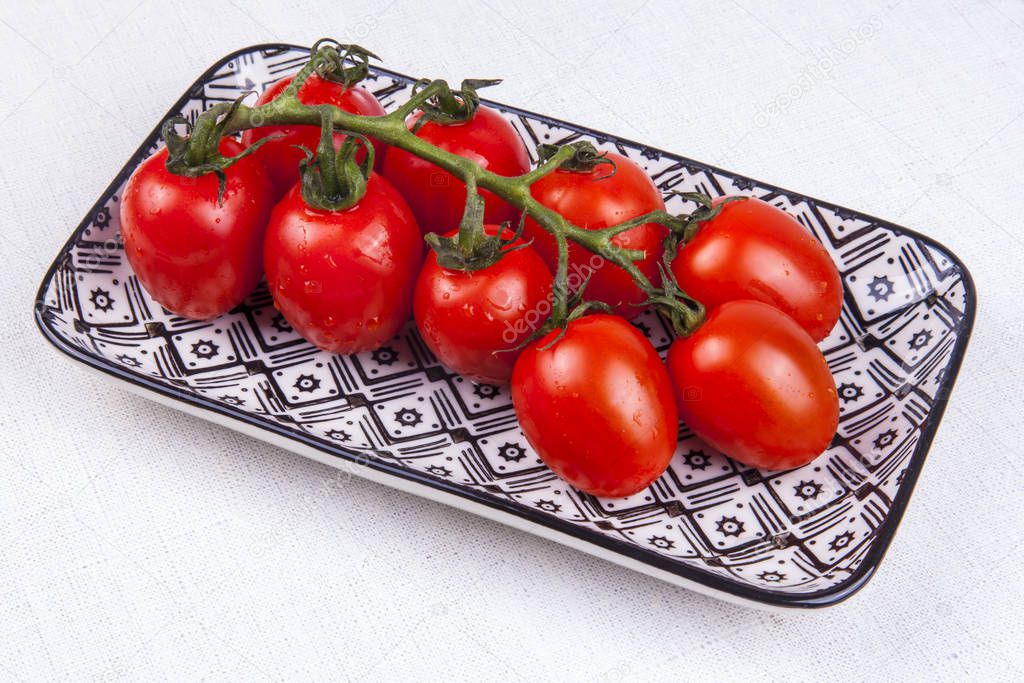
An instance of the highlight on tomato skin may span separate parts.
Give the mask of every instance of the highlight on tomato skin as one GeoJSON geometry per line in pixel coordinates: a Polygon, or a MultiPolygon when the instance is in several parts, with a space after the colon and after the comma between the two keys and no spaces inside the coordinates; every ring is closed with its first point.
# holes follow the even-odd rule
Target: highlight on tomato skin
{"type": "Polygon", "coordinates": [[[624,497],[645,489],[665,471],[677,446],[678,420],[671,380],[657,352],[643,334],[623,318],[609,314],[592,314],[569,322],[561,339],[556,330],[528,345],[514,366],[511,387],[513,404],[524,435],[543,461],[563,479],[585,492],[602,497],[624,497]]]}
{"type": "MultiPolygon", "coordinates": [[[[171,312],[190,319],[203,320],[225,313],[240,303],[255,288],[263,274],[262,259],[262,242],[269,215],[273,206],[271,185],[260,165],[251,158],[242,158],[227,169],[223,202],[218,202],[218,179],[211,173],[195,178],[176,175],[167,170],[168,149],[163,147],[142,162],[129,179],[121,198],[120,213],[125,255],[135,274],[151,297],[171,312]]],[[[234,140],[225,138],[218,143],[221,155],[232,156],[242,152],[242,146],[234,140]]]]}
{"type": "MultiPolygon", "coordinates": [[[[419,138],[449,152],[469,159],[497,175],[514,177],[530,170],[530,158],[525,145],[513,126],[499,112],[481,105],[468,122],[445,124],[429,121],[415,129],[423,114],[419,112],[410,117],[407,124],[419,138]]],[[[414,213],[423,233],[445,234],[459,225],[466,204],[466,187],[464,182],[430,162],[402,149],[390,148],[385,156],[381,172],[407,200],[414,213]]],[[[488,190],[480,189],[479,193],[485,200],[484,222],[488,224],[518,223],[520,211],[488,190]]]]}
{"type": "MultiPolygon", "coordinates": [[[[473,381],[488,384],[505,384],[510,380],[515,362],[521,352],[517,347],[544,322],[545,316],[551,309],[552,274],[540,256],[520,238],[509,244],[512,249],[495,264],[473,271],[452,270],[439,265],[436,254],[430,249],[417,280],[414,299],[414,315],[421,337],[433,354],[447,367],[473,381]]],[[[486,234],[511,238],[512,230],[494,225],[485,225],[486,234]]]]}
{"type": "Polygon", "coordinates": [[[672,272],[682,289],[709,309],[713,309],[728,301],[754,299],[774,306],[790,316],[807,331],[816,342],[823,340],[837,323],[841,312],[843,291],[838,269],[822,244],[789,213],[765,201],[752,197],[721,197],[713,200],[713,206],[720,207],[719,214],[701,224],[695,236],[680,248],[671,265],[672,272]]]}
{"type": "Polygon", "coordinates": [[[330,353],[349,354],[375,349],[393,337],[410,317],[416,275],[422,262],[423,246],[418,226],[407,204],[385,178],[371,172],[364,197],[355,205],[342,211],[329,211],[307,206],[297,183],[271,213],[263,252],[267,283],[275,304],[293,328],[307,340],[330,353]]]}
{"type": "Polygon", "coordinates": [[[676,339],[669,349],[667,363],[676,393],[680,418],[696,435],[726,455],[749,466],[773,471],[803,466],[827,450],[838,427],[839,405],[834,380],[826,361],[811,337],[790,316],[767,304],[752,300],[728,301],[711,312],[704,323],[691,336],[676,339]]]}
{"type": "MultiPolygon", "coordinates": [[[[320,127],[313,125],[287,125],[283,126],[265,126],[246,130],[242,134],[242,142],[247,147],[256,142],[272,136],[279,136],[266,142],[253,155],[265,168],[273,184],[275,201],[285,195],[299,178],[299,164],[305,157],[304,153],[295,146],[303,146],[312,151],[316,150],[320,136],[320,127]]],[[[307,105],[330,104],[351,113],[369,116],[383,116],[386,112],[382,105],[370,91],[359,85],[347,87],[340,83],[322,78],[314,72],[302,85],[297,94],[299,101],[307,105]]],[[[273,101],[291,84],[294,76],[289,76],[272,83],[261,95],[255,104],[263,105],[273,101]]],[[[379,141],[371,139],[375,152],[376,165],[378,170],[387,146],[379,141]]],[[[346,137],[343,133],[334,133],[335,146],[339,147],[346,137]]],[[[366,153],[361,150],[357,160],[361,162],[366,153]]]]}

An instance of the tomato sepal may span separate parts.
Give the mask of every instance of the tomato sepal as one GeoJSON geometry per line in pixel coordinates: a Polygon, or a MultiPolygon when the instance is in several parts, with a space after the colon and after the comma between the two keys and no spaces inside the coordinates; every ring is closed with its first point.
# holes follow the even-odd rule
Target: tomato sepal
{"type": "Polygon", "coordinates": [[[610,172],[603,176],[598,177],[594,180],[601,180],[614,176],[618,169],[615,161],[609,157],[607,152],[601,152],[591,143],[587,141],[579,141],[566,145],[559,145],[544,143],[539,144],[537,148],[538,163],[542,165],[559,155],[561,150],[567,147],[571,150],[571,155],[563,159],[558,163],[557,168],[567,171],[579,173],[589,173],[598,166],[602,164],[611,166],[610,172]]]}
{"type": "Polygon", "coordinates": [[[325,80],[341,84],[347,88],[357,85],[369,75],[370,58],[381,62],[381,58],[372,52],[358,45],[352,44],[343,44],[329,38],[322,38],[313,45],[310,52],[313,57],[314,69],[318,76],[325,80]],[[322,45],[327,45],[334,49],[320,50],[322,45]]]}
{"type": "Polygon", "coordinates": [[[335,149],[332,110],[329,105],[323,105],[321,109],[322,115],[321,136],[316,153],[301,145],[292,145],[306,155],[300,163],[300,190],[302,198],[308,206],[328,211],[341,211],[352,207],[365,196],[368,182],[375,160],[375,150],[368,138],[360,134],[345,131],[345,138],[340,147],[335,149]],[[356,160],[360,144],[365,151],[362,161],[356,160]]]}
{"type": "Polygon", "coordinates": [[[699,205],[697,209],[688,214],[679,214],[677,223],[669,225],[670,235],[666,242],[666,256],[670,253],[673,259],[678,247],[693,239],[702,224],[715,218],[728,203],[748,200],[748,196],[729,196],[716,203],[709,195],[698,192],[684,192],[672,190],[669,193],[678,196],[685,200],[694,202],[699,205]]]}
{"type": "Polygon", "coordinates": [[[662,279],[662,286],[659,292],[649,296],[643,305],[652,306],[668,317],[677,336],[684,338],[692,334],[704,321],[706,317],[706,310],[704,305],[691,297],[680,287],[667,263],[667,251],[664,264],[659,262],[658,266],[662,279]]]}
{"type": "Polygon", "coordinates": [[[458,229],[452,236],[442,236],[432,232],[425,235],[423,240],[434,250],[439,265],[447,269],[471,272],[484,269],[495,264],[508,253],[529,247],[532,241],[524,242],[520,240],[524,229],[524,221],[521,219],[516,230],[506,236],[510,228],[510,222],[502,223],[502,229],[493,235],[488,234],[484,227],[485,200],[476,191],[475,185],[471,180],[467,185],[467,203],[458,229]]]}
{"type": "Polygon", "coordinates": [[[457,93],[453,91],[446,81],[439,79],[421,79],[413,85],[413,99],[415,100],[418,91],[426,90],[432,93],[422,99],[417,108],[422,111],[422,115],[413,125],[410,132],[415,133],[429,121],[441,125],[454,125],[472,120],[481,104],[478,89],[500,84],[503,79],[464,79],[457,93]]]}
{"type": "Polygon", "coordinates": [[[247,93],[232,102],[216,104],[198,117],[194,125],[180,115],[169,118],[161,127],[161,134],[168,151],[166,167],[169,172],[175,175],[194,178],[213,173],[218,178],[218,204],[222,206],[226,182],[225,170],[241,159],[253,153],[264,144],[280,136],[269,136],[250,145],[234,156],[226,157],[220,153],[220,143],[229,122],[247,93]],[[179,135],[176,130],[177,125],[185,125],[186,135],[179,135]]]}

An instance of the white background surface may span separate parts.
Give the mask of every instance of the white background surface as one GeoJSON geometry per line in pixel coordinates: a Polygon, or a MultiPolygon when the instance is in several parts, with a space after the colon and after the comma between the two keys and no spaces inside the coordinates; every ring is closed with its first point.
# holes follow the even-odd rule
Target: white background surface
{"type": "Polygon", "coordinates": [[[1024,262],[1024,5],[1017,0],[859,3],[650,2],[441,3],[238,2],[26,3],[0,2],[0,248],[4,273],[0,293],[0,448],[0,679],[326,678],[381,679],[479,676],[504,680],[661,678],[1018,678],[1024,675],[1024,483],[1021,267],[1024,262]],[[973,271],[981,301],[974,339],[903,526],[876,578],[850,601],[824,612],[769,614],[720,603],[487,521],[367,482],[340,479],[328,468],[110,388],[50,350],[30,320],[34,293],[49,261],[129,154],[194,78],[221,55],[250,44],[275,40],[308,44],[323,34],[367,45],[399,72],[450,78],[504,76],[491,97],[652,144],[907,225],[948,245],[973,271]]]}

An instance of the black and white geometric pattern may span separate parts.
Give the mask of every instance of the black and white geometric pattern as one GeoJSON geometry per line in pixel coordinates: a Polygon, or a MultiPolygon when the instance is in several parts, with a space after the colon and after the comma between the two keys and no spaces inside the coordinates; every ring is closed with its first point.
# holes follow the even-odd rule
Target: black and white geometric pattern
{"type": "MultiPolygon", "coordinates": [[[[528,446],[516,423],[507,388],[474,384],[445,370],[426,348],[411,324],[379,350],[347,357],[323,353],[301,339],[275,309],[263,285],[237,309],[211,322],[194,322],[167,313],[146,294],[124,260],[119,235],[119,195],[128,174],[155,146],[155,138],[131,162],[56,260],[42,287],[37,313],[45,334],[72,356],[140,384],[301,439],[341,458],[361,457],[392,474],[455,491],[513,515],[522,516],[713,587],[765,601],[810,604],[816,596],[843,596],[878,562],[895,529],[939,418],[969,335],[974,309],[974,292],[962,264],[936,243],[884,222],[789,193],[679,157],[501,106],[529,146],[586,139],[640,162],[661,189],[759,196],[791,213],[826,246],[842,273],[846,299],[840,323],[822,346],[834,375],[841,403],[840,429],[830,449],[813,463],[790,472],[761,472],[720,456],[681,426],[677,452],[667,472],[647,490],[625,499],[600,499],[578,492],[553,475],[528,446]]],[[[188,95],[180,111],[191,118],[211,105],[263,86],[299,68],[307,54],[295,48],[254,48],[232,56],[209,72],[188,95]]],[[[366,84],[389,109],[408,95],[409,79],[378,70],[366,84]]],[[[635,323],[663,353],[673,337],[657,314],[645,313],[635,323]]],[[[685,208],[673,196],[669,210],[685,208]]]]}

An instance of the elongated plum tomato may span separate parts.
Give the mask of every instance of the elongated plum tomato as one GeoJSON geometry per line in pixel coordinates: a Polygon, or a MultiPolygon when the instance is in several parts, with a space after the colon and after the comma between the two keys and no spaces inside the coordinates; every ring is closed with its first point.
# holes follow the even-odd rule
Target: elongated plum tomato
{"type": "MultiPolygon", "coordinates": [[[[305,158],[305,154],[294,146],[301,145],[315,153],[320,137],[320,127],[315,125],[260,126],[243,132],[242,141],[247,146],[258,140],[274,135],[279,137],[264,144],[253,155],[267,170],[273,183],[276,199],[281,197],[299,180],[299,162],[305,158]]],[[[302,85],[297,95],[300,102],[307,105],[330,104],[350,113],[369,116],[381,116],[386,113],[379,101],[366,89],[357,85],[347,88],[342,84],[322,78],[314,73],[302,85]]],[[[270,102],[279,96],[292,82],[294,76],[289,76],[270,85],[258,99],[257,104],[262,105],[270,102]]],[[[387,146],[376,140],[371,140],[374,146],[376,160],[381,160],[387,146]]],[[[337,149],[346,136],[340,133],[334,133],[334,144],[337,149]]],[[[357,161],[362,161],[366,151],[360,150],[357,156],[357,161]]]]}
{"type": "MultiPolygon", "coordinates": [[[[512,350],[529,336],[549,311],[552,275],[543,260],[528,245],[507,253],[495,264],[476,271],[451,270],[438,265],[436,254],[430,249],[417,281],[414,302],[415,318],[424,341],[438,359],[448,367],[474,381],[490,384],[503,384],[509,381],[518,352],[512,350]]],[[[488,234],[495,235],[501,228],[491,225],[484,227],[488,234]]],[[[521,239],[512,246],[523,245],[521,239]]]]}
{"type": "Polygon", "coordinates": [[[557,330],[528,345],[515,364],[511,386],[513,405],[526,438],[549,467],[574,486],[594,495],[608,497],[628,496],[645,488],[664,472],[676,447],[678,418],[670,378],[655,349],[639,331],[621,317],[598,313],[569,322],[563,338],[553,344],[557,330]]]}
{"type": "MultiPolygon", "coordinates": [[[[671,266],[677,281],[688,294],[712,309],[727,301],[742,299],[754,299],[774,306],[790,316],[807,331],[816,342],[825,338],[837,322],[842,308],[842,287],[838,270],[825,249],[795,218],[781,209],[757,198],[743,198],[725,202],[717,216],[701,224],[695,237],[680,249],[671,266]]],[[[717,198],[714,203],[720,206],[726,198],[717,198]]]]}
{"type": "Polygon", "coordinates": [[[272,211],[264,248],[264,260],[268,285],[276,306],[296,331],[313,344],[330,352],[347,354],[374,349],[390,339],[409,318],[415,279],[422,260],[422,240],[413,215],[400,195],[385,179],[372,172],[367,184],[365,196],[351,208],[338,211],[327,211],[308,206],[301,196],[300,186],[296,185],[272,211]]]}
{"type": "MultiPolygon", "coordinates": [[[[207,319],[228,311],[243,300],[257,285],[262,275],[261,245],[272,205],[271,186],[261,166],[249,157],[243,158],[225,170],[226,182],[222,203],[218,203],[218,178],[212,173],[194,178],[175,175],[166,169],[167,149],[162,148],[141,163],[127,183],[121,201],[121,228],[126,256],[142,285],[157,302],[177,315],[194,319],[207,319]]],[[[235,140],[223,139],[219,148],[222,155],[234,156],[243,150],[235,140]]]]}
{"type": "MultiPolygon", "coordinates": [[[[608,153],[606,157],[615,163],[614,175],[609,164],[599,164],[589,171],[557,170],[531,185],[531,193],[541,204],[561,214],[572,223],[589,230],[601,229],[665,207],[660,192],[641,167],[621,154],[608,153]]],[[[636,285],[628,273],[570,242],[569,247],[571,284],[577,287],[590,275],[585,298],[600,300],[612,305],[616,313],[629,317],[637,315],[646,296],[636,285]]],[[[655,223],[646,223],[620,234],[611,241],[619,247],[643,251],[646,257],[636,263],[643,274],[657,287],[661,281],[658,265],[663,253],[662,243],[667,233],[664,227],[655,223]]],[[[527,218],[525,232],[552,270],[557,269],[557,246],[554,238],[531,218],[527,218]]]]}
{"type": "MultiPolygon", "coordinates": [[[[524,144],[512,125],[494,110],[481,106],[469,122],[445,125],[429,121],[417,130],[416,136],[444,150],[471,160],[487,170],[502,176],[515,176],[527,172],[530,166],[529,156],[524,144]]],[[[408,201],[424,234],[431,232],[445,234],[457,227],[462,216],[466,200],[466,188],[462,181],[428,161],[401,149],[390,148],[385,158],[382,172],[408,201]]],[[[484,222],[490,224],[519,221],[519,210],[486,190],[479,190],[485,201],[484,222]]],[[[407,121],[412,130],[423,114],[417,112],[407,121]]]]}
{"type": "Polygon", "coordinates": [[[668,366],[677,394],[680,418],[701,438],[725,454],[749,466],[770,470],[790,469],[808,463],[827,449],[837,429],[839,407],[834,381],[824,358],[808,333],[786,314],[767,304],[751,300],[729,301],[716,308],[692,335],[674,341],[668,353],[668,366]]]}

